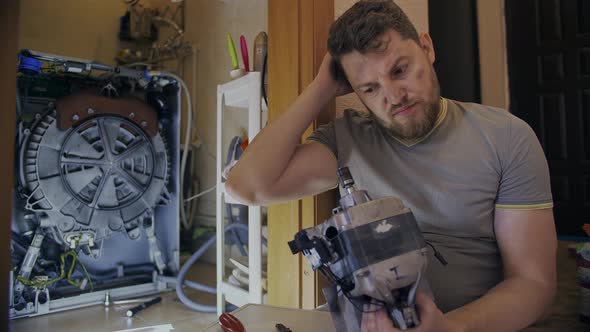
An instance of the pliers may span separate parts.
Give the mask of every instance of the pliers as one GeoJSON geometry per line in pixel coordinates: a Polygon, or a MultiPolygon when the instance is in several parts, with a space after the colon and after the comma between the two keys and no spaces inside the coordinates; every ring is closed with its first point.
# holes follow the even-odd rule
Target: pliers
{"type": "Polygon", "coordinates": [[[246,332],[246,331],[243,325],[239,319],[233,315],[229,313],[224,313],[219,316],[219,323],[221,327],[224,332],[246,332]]]}

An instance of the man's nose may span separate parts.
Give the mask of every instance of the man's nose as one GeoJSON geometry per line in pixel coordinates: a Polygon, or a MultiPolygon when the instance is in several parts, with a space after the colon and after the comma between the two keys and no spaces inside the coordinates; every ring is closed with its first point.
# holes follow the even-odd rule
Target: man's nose
{"type": "Polygon", "coordinates": [[[394,80],[385,80],[383,84],[384,88],[384,102],[389,105],[401,105],[405,103],[407,98],[407,91],[404,85],[394,80]]]}

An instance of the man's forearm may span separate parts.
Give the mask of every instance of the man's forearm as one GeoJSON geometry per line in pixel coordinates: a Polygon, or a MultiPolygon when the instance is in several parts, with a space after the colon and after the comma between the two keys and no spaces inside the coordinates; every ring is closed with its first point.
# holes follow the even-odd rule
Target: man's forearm
{"type": "Polygon", "coordinates": [[[495,332],[506,331],[518,331],[539,320],[547,311],[553,300],[555,292],[555,284],[551,282],[544,282],[518,277],[513,277],[505,280],[492,289],[485,295],[479,299],[465,306],[447,313],[447,317],[463,326],[465,332],[477,331],[482,332],[491,331],[495,332]]]}
{"type": "Polygon", "coordinates": [[[324,90],[319,82],[313,81],[285,112],[260,132],[247,148],[237,164],[232,170],[228,182],[228,189],[230,193],[247,201],[253,199],[252,194],[262,192],[276,182],[286,168],[297,146],[300,142],[300,137],[306,129],[315,119],[321,110],[334,96],[328,91],[324,90]]]}

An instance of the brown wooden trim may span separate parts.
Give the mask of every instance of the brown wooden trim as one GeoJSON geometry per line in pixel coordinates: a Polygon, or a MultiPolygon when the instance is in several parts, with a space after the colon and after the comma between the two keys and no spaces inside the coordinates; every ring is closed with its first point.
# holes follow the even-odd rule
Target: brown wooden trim
{"type": "MultiPolygon", "coordinates": [[[[314,25],[315,29],[314,34],[314,67],[313,71],[314,75],[319,69],[323,59],[327,51],[327,38],[329,33],[329,29],[334,19],[334,1],[314,0],[314,25]]],[[[327,123],[334,119],[335,115],[335,104],[334,101],[325,108],[320,114],[314,125],[316,129],[320,125],[327,123]]]]}
{"type": "MultiPolygon", "coordinates": [[[[296,97],[299,93],[299,1],[268,0],[268,82],[269,122],[281,114],[296,97]]],[[[289,234],[295,234],[300,228],[300,202],[294,201],[286,203],[270,206],[268,212],[268,299],[270,304],[299,308],[301,301],[300,297],[301,289],[299,274],[301,261],[300,257],[292,255],[289,250],[287,244],[289,234]]]]}
{"type": "MultiPolygon", "coordinates": [[[[269,74],[269,116],[270,122],[286,109],[314,78],[326,51],[326,41],[328,29],[334,17],[334,1],[318,0],[268,0],[268,8],[269,54],[268,58],[269,74]]],[[[291,240],[296,232],[304,228],[311,227],[326,219],[334,205],[334,193],[330,193],[269,207],[268,218],[268,249],[269,304],[301,308],[313,308],[323,302],[318,276],[311,269],[308,263],[300,256],[292,256],[286,243],[291,240]]],[[[333,119],[334,109],[333,103],[324,110],[316,122],[305,131],[303,138],[309,135],[320,124],[333,119]]]]}
{"type": "Polygon", "coordinates": [[[1,93],[0,104],[0,140],[2,144],[3,161],[0,165],[0,210],[0,286],[0,330],[8,332],[8,288],[9,282],[8,277],[11,266],[10,257],[10,238],[12,202],[12,192],[14,169],[14,157],[16,109],[16,87],[15,70],[17,62],[16,58],[18,50],[18,32],[19,0],[8,0],[3,2],[0,12],[0,36],[2,36],[2,50],[0,54],[0,67],[4,74],[0,76],[0,89],[1,93]]]}
{"type": "MultiPolygon", "coordinates": [[[[312,75],[306,85],[310,83],[317,72],[327,51],[327,38],[330,26],[333,20],[334,14],[334,1],[310,0],[306,1],[313,3],[313,44],[312,53],[313,62],[311,66],[312,75]]],[[[303,215],[303,228],[312,227],[322,222],[331,216],[332,209],[335,205],[336,197],[336,191],[332,190],[315,196],[307,200],[303,200],[304,209],[310,210],[313,215],[303,215]]],[[[314,273],[308,263],[304,261],[302,277],[303,281],[309,280],[309,284],[304,284],[303,291],[303,299],[308,299],[302,303],[304,309],[312,309],[325,302],[322,290],[327,284],[326,280],[317,272],[314,273]]],[[[310,129],[309,133],[321,125],[327,123],[333,119],[335,114],[335,103],[331,102],[328,106],[324,108],[310,129]]]]}
{"type": "MultiPolygon", "coordinates": [[[[316,28],[314,19],[315,11],[315,0],[299,0],[300,14],[299,20],[300,24],[300,56],[301,66],[299,76],[299,92],[302,92],[308,84],[312,82],[316,72],[315,67],[315,47],[314,32],[316,28]]],[[[300,276],[301,282],[301,308],[309,309],[315,307],[315,295],[316,291],[315,287],[316,279],[316,275],[309,265],[300,254],[301,260],[301,272],[300,276]]],[[[306,197],[300,201],[301,205],[301,229],[312,227],[315,225],[314,211],[315,206],[313,197],[306,197]]],[[[311,125],[303,134],[302,141],[311,134],[315,126],[311,125]]]]}

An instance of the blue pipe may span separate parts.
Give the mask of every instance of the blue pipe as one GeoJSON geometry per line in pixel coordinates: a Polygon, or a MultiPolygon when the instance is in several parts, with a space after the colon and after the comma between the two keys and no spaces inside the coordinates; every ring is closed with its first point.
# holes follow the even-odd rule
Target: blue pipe
{"type": "MultiPolygon", "coordinates": [[[[181,302],[190,308],[196,311],[208,313],[215,313],[217,310],[216,306],[205,305],[200,303],[195,302],[188,298],[182,286],[187,286],[191,288],[207,292],[207,293],[216,294],[216,289],[202,284],[185,280],[186,274],[190,268],[204,253],[209,247],[215,243],[216,239],[215,233],[189,258],[189,259],[181,268],[175,281],[176,283],[176,293],[181,302]]],[[[224,232],[232,231],[236,228],[248,229],[247,225],[235,223],[225,227],[224,232]]],[[[229,304],[225,311],[233,311],[236,307],[229,304]]],[[[223,264],[223,262],[217,262],[217,264],[223,264]]],[[[163,280],[171,280],[166,278],[163,280]]]]}

